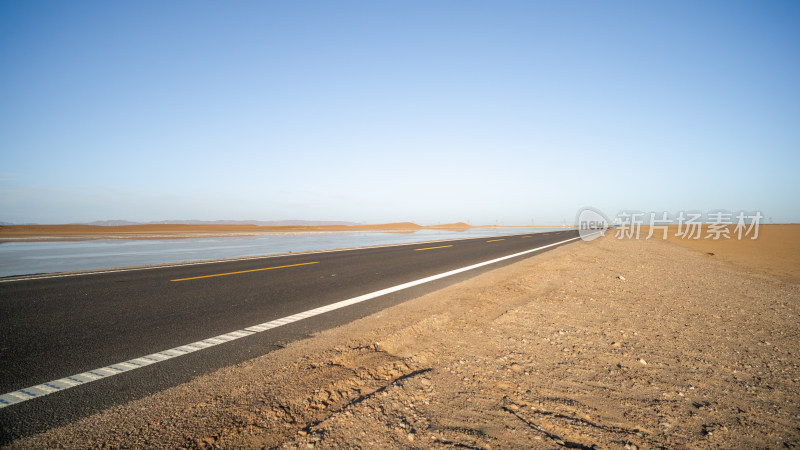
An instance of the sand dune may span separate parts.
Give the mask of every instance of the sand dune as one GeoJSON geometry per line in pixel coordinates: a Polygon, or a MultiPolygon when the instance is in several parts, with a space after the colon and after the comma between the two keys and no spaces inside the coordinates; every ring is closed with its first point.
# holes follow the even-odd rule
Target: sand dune
{"type": "Polygon", "coordinates": [[[428,226],[425,228],[436,229],[446,229],[451,230],[468,229],[473,227],[463,222],[458,222],[456,223],[445,224],[439,225],[428,226]]]}

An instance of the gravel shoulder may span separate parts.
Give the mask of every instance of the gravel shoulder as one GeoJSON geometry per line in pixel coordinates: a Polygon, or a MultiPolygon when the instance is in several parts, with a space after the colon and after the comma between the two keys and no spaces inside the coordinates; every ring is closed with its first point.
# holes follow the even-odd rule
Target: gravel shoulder
{"type": "Polygon", "coordinates": [[[287,346],[269,354],[56,429],[11,443],[13,448],[159,447],[442,448],[604,448],[707,448],[798,447],[800,441],[800,281],[787,274],[757,270],[670,242],[655,240],[617,240],[611,235],[591,242],[571,244],[482,275],[287,346]]]}

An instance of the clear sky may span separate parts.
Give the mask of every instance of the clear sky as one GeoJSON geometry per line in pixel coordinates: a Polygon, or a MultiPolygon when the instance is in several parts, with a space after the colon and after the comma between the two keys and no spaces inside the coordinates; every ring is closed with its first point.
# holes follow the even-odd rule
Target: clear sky
{"type": "Polygon", "coordinates": [[[800,220],[800,1],[527,1],[513,2],[443,1],[345,1],[147,1],[0,1],[0,222],[62,223],[114,219],[149,221],[172,219],[338,220],[373,223],[407,221],[428,224],[455,222],[520,224],[573,222],[578,207],[593,206],[604,211],[759,210],[777,222],[800,220]]]}

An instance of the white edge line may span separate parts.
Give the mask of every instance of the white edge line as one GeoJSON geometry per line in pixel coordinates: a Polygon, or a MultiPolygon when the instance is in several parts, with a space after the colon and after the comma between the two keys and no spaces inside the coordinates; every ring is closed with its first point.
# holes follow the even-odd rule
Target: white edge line
{"type": "Polygon", "coordinates": [[[180,356],[242,338],[264,331],[359,303],[385,295],[464,272],[576,240],[582,238],[577,237],[475,264],[380,290],[288,316],[202,340],[107,366],[0,395],[0,409],[8,406],[68,389],[72,387],[89,383],[93,381],[106,378],[180,356]],[[64,387],[53,388],[49,385],[64,385],[64,387]],[[185,347],[196,347],[189,350],[185,347]],[[81,378],[88,379],[84,382],[81,378]]]}
{"type": "MultiPolygon", "coordinates": [[[[45,274],[16,275],[0,278],[0,283],[4,283],[59,278],[73,277],[146,270],[151,270],[200,265],[277,258],[292,256],[349,251],[369,249],[428,244],[432,243],[486,238],[492,236],[472,236],[466,237],[404,243],[374,245],[357,247],[306,251],[293,253],[286,253],[228,258],[212,260],[161,264],[141,267],[131,267],[100,269],[87,271],[45,274]]],[[[542,233],[551,233],[552,231],[501,235],[509,237],[542,233]]],[[[576,227],[566,229],[555,232],[572,231],[576,227]]]]}

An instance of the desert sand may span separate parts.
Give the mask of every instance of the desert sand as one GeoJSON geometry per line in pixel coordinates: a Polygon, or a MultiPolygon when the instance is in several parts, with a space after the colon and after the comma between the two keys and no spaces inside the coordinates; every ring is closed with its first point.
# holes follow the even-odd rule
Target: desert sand
{"type": "Polygon", "coordinates": [[[754,240],[744,236],[741,240],[736,239],[732,227],[728,227],[731,239],[721,238],[717,240],[710,239],[684,239],[680,237],[676,237],[674,232],[669,233],[668,241],[688,247],[716,258],[731,262],[743,268],[760,273],[771,273],[790,280],[800,281],[800,230],[800,225],[762,225],[759,229],[758,238],[754,240]]]}
{"type": "Polygon", "coordinates": [[[13,444],[17,448],[153,447],[428,448],[796,448],[800,442],[800,283],[796,270],[800,265],[800,226],[762,227],[764,239],[743,244],[649,240],[616,240],[611,233],[592,242],[577,242],[478,276],[351,323],[290,344],[274,352],[13,444]]]}

